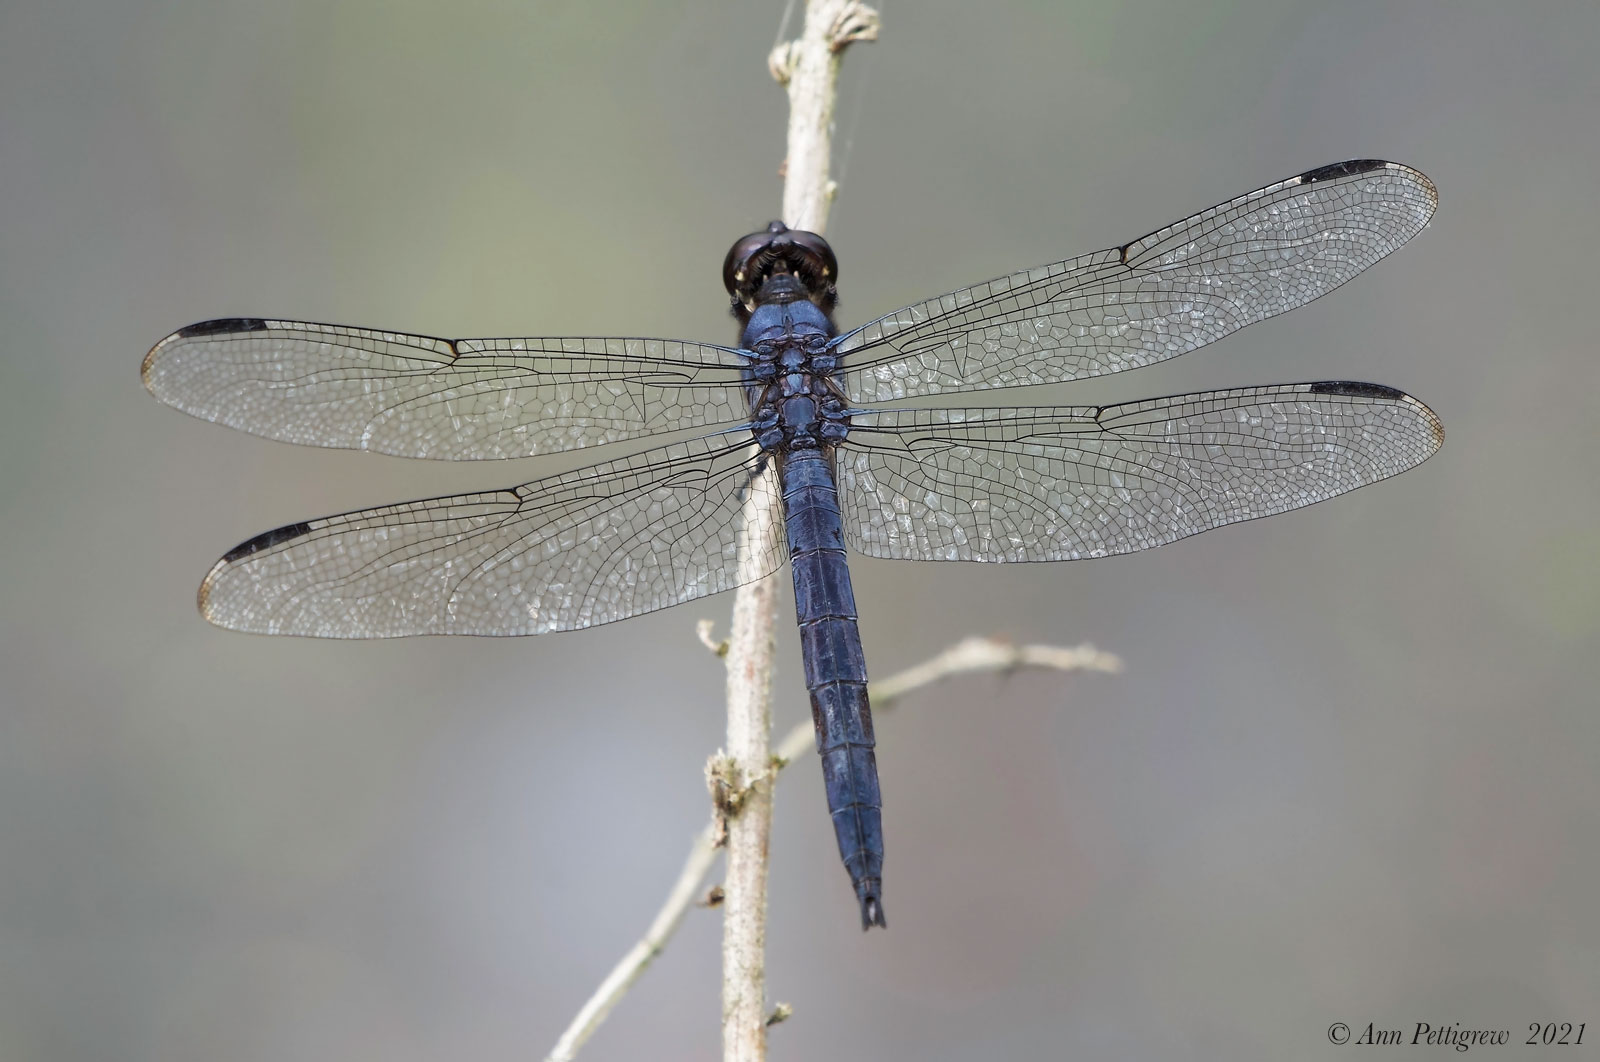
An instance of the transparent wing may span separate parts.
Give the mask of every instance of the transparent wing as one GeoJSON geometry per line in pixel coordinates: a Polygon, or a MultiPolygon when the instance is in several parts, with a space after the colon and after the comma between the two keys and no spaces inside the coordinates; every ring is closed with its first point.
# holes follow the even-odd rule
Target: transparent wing
{"type": "Polygon", "coordinates": [[[225,555],[205,578],[199,593],[200,610],[213,624],[250,632],[344,638],[374,638],[429,634],[522,635],[607,623],[724,590],[774,571],[784,558],[777,480],[772,466],[760,464],[749,442],[716,437],[672,445],[503,490],[439,498],[365,510],[283,527],[248,540],[225,555]],[[746,532],[740,513],[748,494],[755,517],[746,532]],[[741,545],[750,553],[741,572],[741,545]]]}
{"type": "Polygon", "coordinates": [[[182,329],[159,342],[144,359],[141,378],[154,397],[195,416],[273,439],[307,445],[368,450],[400,456],[455,460],[513,458],[738,421],[746,412],[737,351],[717,346],[656,339],[604,338],[445,339],[324,324],[247,318],[207,321],[182,329]]]}
{"type": "Polygon", "coordinates": [[[1437,205],[1436,190],[1426,176],[1406,166],[1378,160],[1353,160],[1304,173],[1195,215],[1124,246],[1012,274],[904,308],[846,335],[840,377],[852,401],[875,402],[920,395],[1082,379],[1147,365],[1193,350],[1253,323],[1303,305],[1337,287],[1401,246],[1424,227],[1437,205]]]}
{"type": "Polygon", "coordinates": [[[870,556],[922,560],[1038,561],[1074,559],[1140,551],[1215,527],[1305,506],[1404,471],[1435,453],[1444,438],[1440,420],[1421,402],[1397,390],[1373,384],[1328,382],[1235,389],[1095,407],[892,410],[859,416],[835,458],[848,545],[870,556]]]}

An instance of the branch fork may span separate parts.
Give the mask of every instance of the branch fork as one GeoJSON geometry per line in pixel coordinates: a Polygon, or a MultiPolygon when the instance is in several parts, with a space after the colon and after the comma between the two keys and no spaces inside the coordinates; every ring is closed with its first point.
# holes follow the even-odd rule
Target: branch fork
{"type": "MultiPolygon", "coordinates": [[[[721,885],[702,892],[704,881],[712,870],[726,823],[722,804],[716,802],[712,820],[692,839],[682,871],[644,937],[627,952],[584,1004],[547,1057],[548,1062],[569,1062],[654,958],[659,955],[691,906],[719,907],[727,900],[721,885]]],[[[881,718],[892,713],[898,702],[911,693],[953,676],[988,672],[1006,675],[1028,668],[1062,671],[1121,672],[1123,662],[1116,656],[1085,644],[1073,648],[1039,645],[1016,646],[996,639],[968,638],[919,665],[871,684],[869,693],[881,718]]],[[[814,743],[813,727],[808,719],[794,726],[779,742],[762,780],[768,792],[788,762],[803,756],[814,743]]],[[[722,777],[724,756],[718,755],[707,766],[708,783],[716,773],[717,785],[728,785],[726,800],[741,806],[743,788],[722,777]]],[[[781,1010],[788,1016],[787,1004],[779,1004],[777,1009],[761,1014],[764,1029],[781,1010]]]]}

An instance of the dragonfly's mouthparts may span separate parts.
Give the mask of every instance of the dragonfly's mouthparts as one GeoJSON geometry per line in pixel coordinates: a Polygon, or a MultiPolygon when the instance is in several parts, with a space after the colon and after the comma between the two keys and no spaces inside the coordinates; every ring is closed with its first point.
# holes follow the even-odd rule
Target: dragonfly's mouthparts
{"type": "Polygon", "coordinates": [[[788,272],[778,272],[768,277],[756,292],[753,301],[758,305],[773,303],[787,303],[807,298],[809,294],[807,287],[801,279],[788,272]]]}

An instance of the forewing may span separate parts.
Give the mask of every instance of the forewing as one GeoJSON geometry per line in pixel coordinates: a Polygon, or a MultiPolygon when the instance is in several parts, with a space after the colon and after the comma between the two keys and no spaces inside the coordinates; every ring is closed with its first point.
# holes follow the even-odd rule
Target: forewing
{"type": "Polygon", "coordinates": [[[144,359],[141,378],[155,398],[195,416],[280,441],[327,447],[368,450],[399,456],[455,460],[523,457],[692,428],[708,429],[744,418],[746,407],[740,383],[741,358],[730,348],[660,339],[576,338],[445,339],[324,324],[247,318],[206,321],[180,330],[159,342],[144,359]]]}
{"type": "Polygon", "coordinates": [[[1438,418],[1416,398],[1377,384],[1326,382],[1235,389],[1095,407],[892,410],[859,416],[836,457],[846,538],[851,547],[869,556],[921,560],[1040,561],[1104,556],[1146,549],[1215,527],[1305,506],[1404,471],[1437,451],[1444,435],[1438,418]]]}
{"type": "Polygon", "coordinates": [[[1126,245],[1002,277],[905,308],[851,332],[841,343],[844,387],[853,401],[874,402],[919,395],[1067,381],[1123,371],[1176,356],[1326,294],[1401,246],[1425,226],[1436,207],[1437,193],[1428,178],[1410,167],[1378,160],[1354,160],[1313,170],[1217,206],[1126,245]]]}
{"type": "Polygon", "coordinates": [[[386,506],[292,525],[255,537],[226,554],[204,579],[199,596],[201,612],[213,623],[242,631],[341,638],[375,638],[428,634],[517,635],[586,627],[617,620],[724,590],[774,571],[785,555],[774,469],[760,464],[749,442],[715,437],[657,449],[507,489],[386,506]],[[754,518],[747,532],[740,516],[747,494],[754,518]],[[750,555],[742,572],[739,558],[742,545],[750,555]]]}

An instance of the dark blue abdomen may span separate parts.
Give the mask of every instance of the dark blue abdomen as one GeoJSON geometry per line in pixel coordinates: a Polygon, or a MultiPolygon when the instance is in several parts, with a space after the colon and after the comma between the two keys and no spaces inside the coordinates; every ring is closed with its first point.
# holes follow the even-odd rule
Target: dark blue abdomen
{"type": "Polygon", "coordinates": [[[882,838],[881,807],[865,665],[844,549],[841,519],[830,457],[819,449],[799,449],[783,455],[781,470],[784,508],[807,687],[810,695],[827,796],[840,851],[861,903],[864,927],[885,924],[881,899],[882,838]]]}

